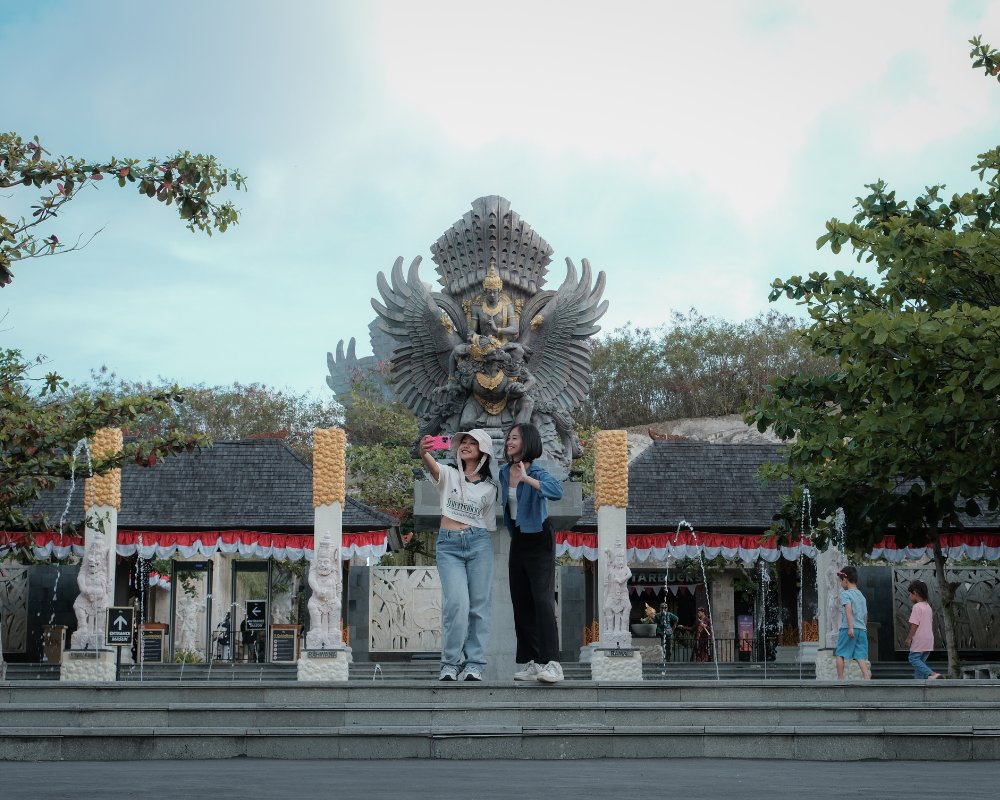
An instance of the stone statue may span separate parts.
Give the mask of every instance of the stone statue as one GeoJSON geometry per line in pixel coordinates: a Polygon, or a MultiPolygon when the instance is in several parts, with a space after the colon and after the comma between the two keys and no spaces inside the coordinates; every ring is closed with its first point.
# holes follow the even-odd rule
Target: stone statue
{"type": "Polygon", "coordinates": [[[849,563],[847,557],[836,548],[832,546],[828,551],[830,556],[825,576],[826,590],[825,639],[827,648],[835,648],[838,641],[842,610],[841,599],[841,585],[837,573],[849,563]]]}
{"type": "Polygon", "coordinates": [[[71,649],[98,649],[105,644],[105,628],[110,584],[108,558],[108,544],[105,536],[96,534],[88,546],[77,578],[79,593],[73,604],[77,620],[77,629],[71,637],[71,649]]]}
{"type": "Polygon", "coordinates": [[[307,605],[310,623],[306,645],[307,649],[330,649],[344,647],[341,626],[341,600],[342,584],[339,549],[334,547],[330,540],[323,538],[318,543],[315,556],[315,561],[310,567],[308,575],[308,584],[312,594],[307,605]]]}
{"type": "MultiPolygon", "coordinates": [[[[393,346],[388,358],[390,381],[401,401],[421,419],[420,436],[480,427],[494,431],[497,439],[516,422],[531,422],[539,428],[551,474],[565,479],[572,459],[581,455],[572,414],[588,392],[592,380],[588,338],[600,330],[597,323],[608,307],[603,299],[604,272],[593,283],[589,262],[583,259],[581,275],[568,258],[566,280],[555,290],[543,289],[553,249],[497,195],[474,200],[473,209],[441,236],[431,249],[443,291],[435,292],[419,278],[420,257],[414,259],[404,277],[402,258],[397,259],[389,279],[381,272],[377,280],[382,302],[373,299],[381,338],[372,337],[377,359],[388,338],[393,346]]],[[[339,348],[336,364],[348,364],[339,348]]]]}
{"type": "Polygon", "coordinates": [[[632,573],[626,562],[624,552],[620,547],[616,552],[606,549],[607,567],[603,605],[603,628],[601,638],[602,643],[613,643],[618,647],[624,642],[631,643],[631,635],[629,631],[629,616],[631,605],[629,598],[627,585],[632,573]]]}
{"type": "Polygon", "coordinates": [[[199,652],[197,632],[199,617],[205,610],[206,606],[205,601],[183,590],[179,595],[176,613],[177,637],[176,648],[178,652],[199,652]]]}

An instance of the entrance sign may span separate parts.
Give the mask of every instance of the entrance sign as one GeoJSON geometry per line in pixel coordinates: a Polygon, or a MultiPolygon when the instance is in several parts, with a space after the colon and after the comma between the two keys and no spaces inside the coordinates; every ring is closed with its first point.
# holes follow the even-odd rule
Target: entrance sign
{"type": "Polygon", "coordinates": [[[260,631],[265,630],[267,618],[267,603],[263,600],[252,600],[246,602],[246,617],[247,629],[253,631],[260,631]]]}
{"type": "Polygon", "coordinates": [[[129,605],[125,607],[110,607],[107,609],[106,646],[132,646],[134,638],[135,609],[129,605]]]}

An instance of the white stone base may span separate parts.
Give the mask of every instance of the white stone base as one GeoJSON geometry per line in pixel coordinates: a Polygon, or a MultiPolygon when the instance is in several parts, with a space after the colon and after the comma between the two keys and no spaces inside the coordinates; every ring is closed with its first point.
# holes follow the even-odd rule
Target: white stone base
{"type": "Polygon", "coordinates": [[[819,647],[819,643],[815,641],[802,642],[798,645],[799,651],[799,662],[805,664],[814,664],[816,660],[817,654],[819,647]]]}
{"type": "Polygon", "coordinates": [[[348,680],[349,666],[352,660],[352,654],[348,648],[341,648],[314,651],[302,650],[297,663],[297,680],[303,681],[345,682],[348,680]]]}
{"type": "Polygon", "coordinates": [[[64,650],[62,656],[60,667],[60,681],[75,682],[114,682],[116,678],[116,654],[114,650],[85,651],[81,650],[64,650]]]}
{"type": "MultiPolygon", "coordinates": [[[[836,658],[832,649],[821,649],[816,652],[815,668],[817,680],[826,681],[837,681],[836,658]]],[[[856,661],[852,660],[845,663],[845,679],[849,681],[862,681],[861,670],[856,661]]]]}
{"type": "Polygon", "coordinates": [[[603,648],[598,648],[593,651],[591,659],[591,675],[593,680],[611,682],[642,681],[642,658],[639,650],[625,651],[607,650],[603,648]],[[629,655],[610,655],[617,652],[627,652],[629,655]]]}

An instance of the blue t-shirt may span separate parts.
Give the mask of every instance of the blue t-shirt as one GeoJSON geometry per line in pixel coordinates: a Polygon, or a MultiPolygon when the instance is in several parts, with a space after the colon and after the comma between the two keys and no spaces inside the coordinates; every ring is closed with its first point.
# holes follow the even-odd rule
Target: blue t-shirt
{"type": "MultiPolygon", "coordinates": [[[[841,590],[841,602],[842,606],[852,605],[853,625],[855,629],[866,629],[867,616],[868,612],[866,599],[862,593],[856,588],[850,588],[841,590]]],[[[848,629],[846,608],[842,614],[840,628],[843,629],[848,629]]]]}

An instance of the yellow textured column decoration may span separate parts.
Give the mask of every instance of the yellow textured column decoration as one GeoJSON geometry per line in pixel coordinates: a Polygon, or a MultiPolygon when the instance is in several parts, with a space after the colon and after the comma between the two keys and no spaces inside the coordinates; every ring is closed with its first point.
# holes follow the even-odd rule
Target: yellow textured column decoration
{"type": "Polygon", "coordinates": [[[623,430],[610,430],[597,432],[595,442],[595,509],[605,506],[611,506],[625,509],[628,505],[628,445],[627,432],[623,430]]]}
{"type": "MultiPolygon", "coordinates": [[[[120,512],[121,506],[121,469],[113,469],[102,475],[97,475],[85,481],[84,507],[88,510],[95,505],[113,507],[120,512]]],[[[94,459],[110,456],[120,452],[123,448],[123,434],[120,428],[102,428],[95,432],[90,444],[91,454],[94,459]]]]}
{"type": "Polygon", "coordinates": [[[346,483],[346,434],[344,430],[337,428],[314,429],[313,438],[314,445],[313,460],[313,500],[314,508],[324,505],[329,505],[336,501],[343,505],[345,501],[346,483]]]}

